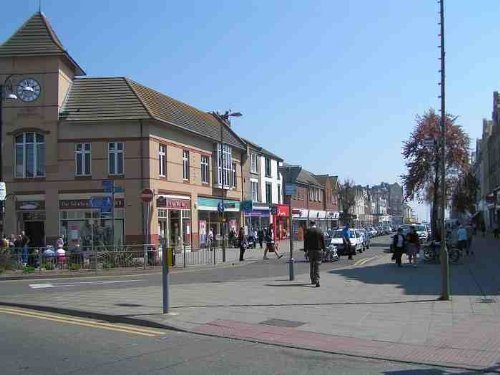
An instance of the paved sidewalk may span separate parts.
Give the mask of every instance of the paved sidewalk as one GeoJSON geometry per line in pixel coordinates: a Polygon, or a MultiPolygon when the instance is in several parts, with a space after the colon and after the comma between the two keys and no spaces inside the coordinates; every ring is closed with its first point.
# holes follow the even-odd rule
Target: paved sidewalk
{"type": "Polygon", "coordinates": [[[495,240],[477,237],[473,243],[476,255],[464,258],[461,264],[451,265],[451,289],[453,297],[452,301],[436,301],[440,291],[440,265],[421,264],[416,268],[409,266],[398,268],[390,261],[391,254],[377,255],[360,265],[331,270],[326,263],[321,266],[321,289],[311,286],[306,275],[301,275],[293,282],[277,277],[221,283],[177,285],[171,288],[171,314],[161,315],[161,286],[83,291],[62,290],[48,301],[46,296],[32,297],[28,301],[18,296],[0,302],[34,305],[106,314],[117,319],[132,318],[146,324],[160,324],[199,333],[360,356],[479,370],[496,367],[500,371],[500,274],[500,247],[495,240]]]}

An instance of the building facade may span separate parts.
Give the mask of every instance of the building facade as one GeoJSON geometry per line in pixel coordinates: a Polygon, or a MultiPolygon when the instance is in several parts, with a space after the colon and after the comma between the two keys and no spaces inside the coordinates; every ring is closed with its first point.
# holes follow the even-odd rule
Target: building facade
{"type": "Polygon", "coordinates": [[[280,169],[283,159],[258,145],[248,140],[244,139],[247,147],[245,160],[243,164],[244,201],[245,205],[243,208],[244,222],[247,228],[265,228],[274,223],[277,229],[276,234],[281,235],[282,231],[287,229],[288,211],[288,207],[283,204],[283,181],[280,169]],[[273,213],[273,207],[276,208],[273,213]]]}
{"type": "Polygon", "coordinates": [[[2,171],[9,195],[5,208],[4,233],[16,233],[25,229],[34,247],[49,244],[62,234],[70,244],[105,246],[138,243],[156,243],[163,238],[172,247],[203,247],[208,228],[213,226],[218,234],[222,229],[218,206],[223,201],[225,219],[229,227],[237,227],[241,221],[240,206],[243,188],[242,163],[247,146],[231,129],[223,117],[204,112],[124,77],[89,78],[64,48],[44,15],[37,12],[0,47],[0,81],[6,83],[6,90],[17,94],[17,100],[3,101],[3,124],[2,171]],[[140,200],[143,189],[152,189],[155,198],[149,204],[140,200]]]}

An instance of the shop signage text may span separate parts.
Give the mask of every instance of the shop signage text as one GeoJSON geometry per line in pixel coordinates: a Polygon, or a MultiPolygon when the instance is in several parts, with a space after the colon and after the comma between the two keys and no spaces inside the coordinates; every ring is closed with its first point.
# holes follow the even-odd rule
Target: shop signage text
{"type": "MultiPolygon", "coordinates": [[[[89,199],[72,199],[68,200],[60,200],[59,203],[59,208],[64,210],[71,209],[93,209],[93,207],[92,207],[89,199]]],[[[115,198],[115,208],[123,208],[124,206],[124,198],[115,198]]]]}
{"type": "Polygon", "coordinates": [[[45,208],[45,201],[16,201],[16,209],[22,211],[40,210],[44,210],[45,208]]]}
{"type": "Polygon", "coordinates": [[[190,200],[182,199],[177,199],[167,198],[161,196],[157,198],[156,202],[157,208],[178,209],[190,209],[190,200]]]}

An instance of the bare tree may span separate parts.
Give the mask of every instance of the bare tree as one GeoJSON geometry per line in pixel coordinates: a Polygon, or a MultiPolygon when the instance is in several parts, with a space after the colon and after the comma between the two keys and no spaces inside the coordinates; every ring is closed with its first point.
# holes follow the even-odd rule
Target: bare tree
{"type": "Polygon", "coordinates": [[[353,209],[355,205],[356,201],[356,196],[355,181],[347,179],[342,183],[340,184],[339,193],[339,199],[342,210],[343,215],[342,216],[344,224],[346,223],[350,223],[352,219],[353,215],[353,209]]]}

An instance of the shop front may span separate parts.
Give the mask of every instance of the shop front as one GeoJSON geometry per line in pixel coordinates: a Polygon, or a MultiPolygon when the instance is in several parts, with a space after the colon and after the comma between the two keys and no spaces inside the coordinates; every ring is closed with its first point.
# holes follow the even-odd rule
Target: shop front
{"type": "Polygon", "coordinates": [[[339,223],[340,213],[337,211],[328,211],[326,212],[327,228],[330,229],[335,229],[339,227],[339,223]]]}
{"type": "Polygon", "coordinates": [[[46,245],[45,226],[46,215],[45,208],[45,203],[44,198],[24,200],[26,197],[19,196],[15,203],[18,226],[20,230],[24,230],[30,241],[29,247],[42,247],[46,245]]]}
{"type": "Polygon", "coordinates": [[[120,197],[115,197],[114,206],[114,211],[111,205],[111,198],[108,196],[92,196],[94,197],[72,199],[63,197],[59,199],[59,233],[62,237],[69,248],[78,246],[84,250],[89,250],[96,247],[103,248],[109,248],[115,245],[118,247],[124,246],[124,198],[120,197]]]}
{"type": "Polygon", "coordinates": [[[292,209],[292,224],[293,234],[294,240],[303,241],[305,232],[307,228],[307,224],[309,215],[309,210],[305,209],[292,209]]]}
{"type": "Polygon", "coordinates": [[[191,198],[188,196],[166,195],[159,195],[156,200],[156,204],[158,216],[158,235],[161,242],[165,241],[168,248],[172,247],[177,251],[181,250],[185,247],[187,251],[191,250],[192,241],[191,206],[191,198]]]}
{"type": "Polygon", "coordinates": [[[226,238],[229,238],[230,233],[237,234],[240,223],[240,201],[224,199],[223,203],[224,209],[224,213],[222,216],[218,210],[219,204],[222,204],[222,199],[218,198],[198,197],[197,203],[199,232],[199,242],[201,248],[205,248],[207,245],[208,234],[211,228],[216,240],[219,241],[222,239],[222,230],[226,234],[226,238]],[[221,223],[225,222],[224,227],[221,223]]]}
{"type": "Polygon", "coordinates": [[[315,221],[318,228],[322,230],[322,231],[326,231],[328,229],[327,222],[326,211],[320,210],[309,210],[309,216],[308,220],[311,221],[315,221]]]}
{"type": "Polygon", "coordinates": [[[276,228],[275,233],[276,239],[280,240],[288,237],[289,233],[289,206],[285,204],[278,204],[273,207],[273,227],[276,228]]]}
{"type": "Polygon", "coordinates": [[[271,222],[271,211],[268,205],[262,204],[258,204],[254,203],[249,205],[249,209],[246,209],[246,207],[243,207],[244,222],[248,230],[256,230],[261,229],[268,228],[271,222]]]}

